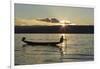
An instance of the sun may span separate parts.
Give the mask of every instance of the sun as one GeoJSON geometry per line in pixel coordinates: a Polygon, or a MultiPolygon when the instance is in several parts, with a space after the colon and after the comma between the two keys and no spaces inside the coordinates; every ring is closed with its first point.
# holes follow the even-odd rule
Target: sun
{"type": "Polygon", "coordinates": [[[61,24],[62,26],[63,28],[65,25],[65,23],[61,24]]]}
{"type": "Polygon", "coordinates": [[[61,20],[60,22],[63,28],[66,24],[70,24],[70,21],[68,20],[61,20]]]}

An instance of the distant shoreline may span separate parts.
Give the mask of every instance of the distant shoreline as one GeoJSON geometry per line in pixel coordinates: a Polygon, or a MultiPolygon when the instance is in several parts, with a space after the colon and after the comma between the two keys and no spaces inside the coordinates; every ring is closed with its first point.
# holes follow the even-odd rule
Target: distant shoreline
{"type": "Polygon", "coordinates": [[[74,34],[82,34],[80,33],[85,34],[93,34],[94,32],[94,25],[67,25],[63,27],[64,26],[59,25],[57,26],[15,26],[15,33],[19,33],[17,34],[24,33],[39,33],[37,34],[41,33],[39,34],[44,33],[52,33],[50,34],[57,33],[66,33],[71,34],[69,33],[74,34]]]}

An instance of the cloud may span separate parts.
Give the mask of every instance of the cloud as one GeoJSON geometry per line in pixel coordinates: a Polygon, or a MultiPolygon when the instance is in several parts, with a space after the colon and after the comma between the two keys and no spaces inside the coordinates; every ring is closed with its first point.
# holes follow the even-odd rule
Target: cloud
{"type": "Polygon", "coordinates": [[[19,26],[23,26],[28,25],[26,26],[31,25],[49,25],[49,23],[41,21],[39,21],[35,19],[15,19],[15,25],[19,26]]]}
{"type": "MultiPolygon", "coordinates": [[[[54,23],[51,22],[43,21],[35,19],[15,19],[15,25],[18,26],[28,26],[41,25],[41,26],[44,25],[48,26],[55,25],[63,25],[65,23],[60,22],[62,23],[57,22],[59,23],[56,23],[52,22],[54,23]]],[[[69,21],[65,20],[68,22],[71,22],[69,21]]]]}

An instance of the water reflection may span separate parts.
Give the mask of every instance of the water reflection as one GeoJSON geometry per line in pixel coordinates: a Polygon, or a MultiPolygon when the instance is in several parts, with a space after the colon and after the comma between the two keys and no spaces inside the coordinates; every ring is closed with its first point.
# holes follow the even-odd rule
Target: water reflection
{"type": "Polygon", "coordinates": [[[15,65],[31,64],[35,64],[50,63],[63,62],[67,62],[82,61],[89,60],[87,61],[93,60],[94,53],[93,52],[94,47],[93,46],[93,35],[89,34],[88,35],[86,34],[69,34],[71,35],[67,34],[45,34],[46,35],[42,34],[16,34],[15,37],[16,35],[15,50],[15,65]],[[46,46],[42,45],[28,45],[22,42],[21,40],[24,35],[27,39],[27,40],[34,41],[59,41],[59,38],[63,35],[64,39],[63,43],[61,43],[57,45],[44,45],[46,46]]]}
{"type": "MultiPolygon", "coordinates": [[[[63,42],[59,44],[51,45],[45,45],[45,46],[50,47],[56,48],[54,47],[58,48],[61,56],[61,58],[62,60],[65,53],[66,55],[65,50],[65,40],[64,42],[65,38],[65,34],[62,34],[59,36],[63,36],[63,42]]],[[[31,45],[27,44],[24,44],[23,47],[30,46],[34,46],[32,47],[37,46],[39,45],[37,44],[31,45]]],[[[44,46],[44,45],[41,44],[41,46],[44,46]]]]}
{"type": "MultiPolygon", "coordinates": [[[[22,49],[23,47],[23,53],[25,54],[29,54],[29,52],[33,54],[30,55],[51,55],[53,54],[57,55],[61,55],[59,56],[60,58],[59,59],[61,63],[63,61],[64,51],[64,47],[63,43],[60,45],[46,45],[48,46],[40,45],[33,45],[23,44],[22,49]],[[45,48],[47,47],[49,48],[53,48],[49,50],[45,48]],[[34,49],[37,47],[39,49],[34,49]],[[62,45],[62,46],[61,47],[61,45],[62,45]],[[32,50],[32,48],[33,48],[33,49],[32,50]],[[42,49],[41,50],[41,48],[42,48],[42,49]],[[44,48],[44,49],[43,50],[43,48],[44,48]],[[33,52],[35,53],[32,53],[33,52]],[[50,54],[50,52],[51,52],[51,53],[50,54]]],[[[41,61],[40,59],[39,61],[41,61]]],[[[41,57],[42,56],[40,56],[40,57],[41,57]]]]}
{"type": "Polygon", "coordinates": [[[66,46],[65,43],[67,44],[67,40],[66,43],[65,41],[66,39],[65,34],[61,34],[63,37],[63,44],[62,42],[60,46],[61,48],[62,54],[66,54],[65,50],[66,46]]]}

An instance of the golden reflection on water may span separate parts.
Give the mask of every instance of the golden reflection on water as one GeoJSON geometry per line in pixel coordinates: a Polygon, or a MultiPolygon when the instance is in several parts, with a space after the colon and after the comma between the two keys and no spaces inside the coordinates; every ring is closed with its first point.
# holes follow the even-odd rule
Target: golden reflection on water
{"type": "Polygon", "coordinates": [[[94,56],[93,48],[94,50],[93,43],[93,33],[92,35],[88,34],[89,35],[85,34],[45,34],[47,35],[41,34],[41,37],[40,34],[16,34],[15,51],[15,65],[31,64],[37,64],[46,63],[63,62],[74,61],[93,60],[93,56],[90,56],[93,54],[94,56]],[[58,39],[58,42],[61,37],[62,35],[64,39],[64,41],[63,42],[57,45],[57,46],[61,47],[60,48],[53,46],[55,47],[51,46],[46,45],[48,46],[36,45],[35,46],[27,45],[25,44],[25,47],[24,44],[24,43],[21,42],[21,40],[23,36],[27,37],[27,39],[33,38],[33,40],[37,40],[37,41],[44,38],[48,38],[43,40],[43,41],[48,40],[46,41],[51,41],[49,40],[54,41],[52,40],[57,41],[58,39]],[[88,43],[88,44],[85,43],[89,42],[88,43]],[[60,49],[60,53],[59,51],[60,49]],[[82,54],[84,55],[81,55],[82,54]]]}
{"type": "Polygon", "coordinates": [[[65,43],[65,34],[62,34],[63,38],[64,39],[62,45],[61,43],[61,47],[63,54],[66,54],[65,49],[66,48],[65,43]]]}

